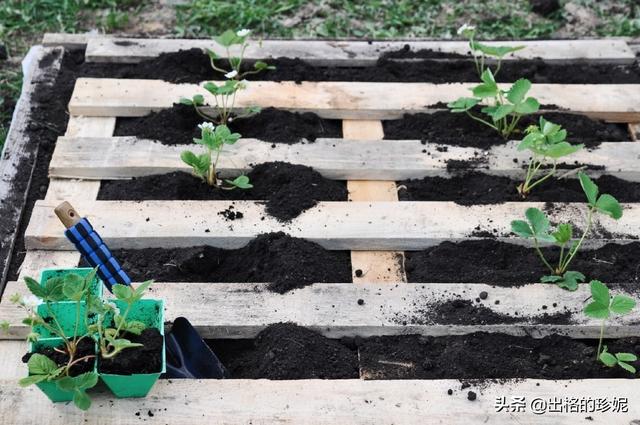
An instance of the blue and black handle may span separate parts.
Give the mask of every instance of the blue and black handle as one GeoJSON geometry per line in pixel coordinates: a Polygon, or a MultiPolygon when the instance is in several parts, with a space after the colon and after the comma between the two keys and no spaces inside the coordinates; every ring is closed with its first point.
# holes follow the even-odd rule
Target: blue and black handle
{"type": "Polygon", "coordinates": [[[81,218],[71,204],[65,201],[56,207],[54,211],[57,216],[67,229],[64,234],[74,245],[88,263],[93,267],[98,267],[97,274],[111,293],[113,284],[131,285],[131,280],[127,274],[122,268],[102,239],[90,223],[86,218],[81,218]]]}

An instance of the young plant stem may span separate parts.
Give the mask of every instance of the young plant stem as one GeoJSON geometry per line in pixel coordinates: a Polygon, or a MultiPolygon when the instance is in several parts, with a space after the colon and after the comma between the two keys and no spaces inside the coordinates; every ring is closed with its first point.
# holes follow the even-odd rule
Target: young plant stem
{"type": "Polygon", "coordinates": [[[551,272],[551,273],[555,273],[555,272],[553,268],[546,259],[540,249],[537,238],[533,237],[534,243],[534,247],[538,255],[544,264],[551,272]]]}
{"type": "Polygon", "coordinates": [[[596,354],[596,362],[599,358],[602,345],[603,337],[604,337],[605,321],[607,319],[603,319],[600,329],[600,334],[598,348],[596,354]]]}
{"type": "Polygon", "coordinates": [[[475,116],[468,111],[465,111],[467,115],[471,118],[484,124],[497,131],[500,131],[499,128],[492,124],[480,118],[475,116]]]}
{"type": "Polygon", "coordinates": [[[564,273],[575,256],[579,250],[588,233],[589,233],[592,226],[592,221],[594,208],[590,206],[587,218],[587,227],[583,233],[583,234],[574,248],[570,250],[570,254],[564,263],[559,265],[558,275],[564,273]]]}

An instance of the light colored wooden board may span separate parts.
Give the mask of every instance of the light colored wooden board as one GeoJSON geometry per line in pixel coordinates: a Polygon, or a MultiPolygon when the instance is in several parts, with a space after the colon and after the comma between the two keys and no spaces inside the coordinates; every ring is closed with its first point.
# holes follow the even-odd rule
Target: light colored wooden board
{"type": "MultiPolygon", "coordinates": [[[[393,119],[402,117],[404,113],[429,112],[440,102],[446,103],[463,96],[469,96],[469,89],[476,84],[466,83],[436,84],[426,83],[317,82],[280,82],[256,81],[250,83],[247,89],[238,93],[235,105],[237,109],[252,106],[270,107],[301,112],[313,112],[325,118],[346,119],[393,119]]],[[[112,79],[78,78],[69,106],[71,114],[94,116],[142,116],[154,111],[170,107],[182,97],[190,98],[196,94],[203,94],[207,103],[215,104],[213,96],[197,84],[174,84],[158,80],[112,79]]],[[[534,84],[528,95],[536,97],[544,105],[554,105],[569,112],[578,113],[617,122],[640,122],[640,85],[628,84],[567,85],[563,84],[534,84]]]]}
{"type": "MultiPolygon", "coordinates": [[[[394,181],[407,179],[449,175],[447,168],[447,160],[468,161],[469,169],[521,179],[530,153],[517,151],[518,141],[509,142],[486,151],[474,148],[442,145],[434,143],[423,144],[418,140],[389,140],[371,139],[366,142],[346,139],[317,139],[314,143],[294,144],[275,144],[254,139],[240,139],[235,145],[225,146],[217,169],[226,177],[249,172],[253,165],[270,161],[281,161],[310,166],[327,178],[339,180],[384,180],[392,182],[373,184],[382,195],[368,200],[390,200],[397,199],[394,181]]],[[[189,172],[190,168],[180,158],[180,153],[186,149],[199,149],[182,145],[165,145],[159,142],[131,137],[79,138],[62,138],[58,140],[49,168],[50,176],[60,178],[119,179],[166,173],[178,170],[189,172]]],[[[640,145],[636,143],[605,142],[593,150],[584,149],[566,158],[569,163],[591,164],[598,167],[589,173],[595,177],[606,174],[633,181],[640,181],[640,170],[637,165],[640,158],[640,145]]],[[[368,199],[357,194],[369,186],[361,181],[348,187],[353,199],[368,199]]],[[[560,168],[566,168],[566,164],[561,163],[560,168]]]]}
{"type": "Polygon", "coordinates": [[[83,412],[68,403],[53,404],[35,387],[19,388],[13,380],[0,380],[0,390],[4,396],[0,400],[0,424],[13,425],[34,424],[51,425],[63,423],[71,425],[100,424],[134,425],[140,423],[164,425],[225,424],[358,424],[417,425],[432,424],[465,425],[486,423],[500,425],[509,424],[572,425],[585,422],[585,417],[590,416],[589,424],[634,424],[640,415],[640,398],[637,381],[628,379],[603,379],[560,381],[526,379],[501,383],[474,384],[463,390],[459,380],[393,380],[385,381],[341,380],[307,380],[285,381],[255,380],[159,380],[147,398],[139,399],[114,399],[110,393],[92,391],[93,405],[89,411],[83,412]],[[533,414],[528,406],[535,399],[549,400],[554,397],[591,400],[604,399],[611,405],[614,398],[627,397],[627,411],[617,413],[612,410],[605,413],[555,413],[533,414]],[[496,399],[503,397],[510,403],[512,397],[523,397],[527,405],[524,413],[495,412],[496,399]],[[477,399],[472,402],[466,398],[469,391],[477,392],[477,399]],[[453,395],[446,394],[449,389],[453,389],[453,395]]]}
{"type": "Polygon", "coordinates": [[[37,46],[30,49],[24,61],[24,75],[22,89],[13,114],[13,118],[1,151],[0,167],[0,215],[2,222],[0,226],[0,292],[3,288],[9,269],[9,265],[14,254],[15,242],[18,230],[23,219],[23,211],[31,185],[31,179],[38,152],[38,143],[31,143],[26,133],[31,116],[32,100],[37,84],[52,84],[60,66],[61,51],[54,57],[54,49],[37,46]],[[53,60],[48,67],[39,68],[39,61],[47,54],[52,54],[53,60]]]}
{"type": "MultiPolygon", "coordinates": [[[[495,205],[462,206],[451,202],[321,202],[291,221],[283,223],[268,215],[262,201],[234,201],[235,210],[243,212],[244,218],[231,223],[220,218],[217,213],[228,208],[231,202],[227,201],[74,201],[75,210],[92,221],[110,248],[182,247],[206,244],[223,248],[237,248],[243,246],[259,234],[282,231],[293,236],[311,240],[330,250],[413,250],[426,248],[446,240],[455,241],[472,238],[477,231],[495,231],[498,240],[507,240],[517,243],[529,243],[510,234],[510,221],[524,217],[524,211],[529,207],[545,208],[543,203],[518,202],[495,205]]],[[[58,202],[37,201],[25,237],[27,249],[71,250],[72,246],[63,235],[63,226],[52,211],[58,202]]],[[[618,221],[601,214],[594,216],[594,230],[583,246],[599,246],[608,242],[628,243],[637,240],[640,223],[640,204],[624,204],[624,216],[618,221]]],[[[580,228],[584,225],[587,212],[585,204],[556,204],[549,216],[552,222],[570,221],[580,228]]]]}
{"type": "Polygon", "coordinates": [[[52,47],[55,46],[62,46],[71,49],[78,49],[85,48],[89,38],[98,37],[105,38],[110,36],[106,34],[101,34],[83,33],[79,34],[61,33],[47,33],[43,34],[42,45],[52,47]]]}
{"type": "Polygon", "coordinates": [[[19,273],[18,282],[24,282],[24,277],[38,278],[41,270],[48,268],[73,268],[78,266],[80,258],[80,254],[76,251],[59,251],[37,250],[30,250],[26,252],[19,273]]]}
{"type": "Polygon", "coordinates": [[[630,123],[629,126],[629,132],[631,137],[633,141],[636,141],[640,139],[640,124],[636,123],[630,123]]]}
{"type": "MultiPolygon", "coordinates": [[[[601,321],[587,318],[581,311],[590,294],[589,284],[582,284],[577,291],[569,292],[549,284],[532,284],[513,288],[495,287],[479,283],[465,284],[434,283],[391,285],[385,282],[377,283],[366,281],[362,283],[316,284],[282,294],[274,293],[264,289],[265,284],[235,283],[181,283],[158,282],[152,288],[148,296],[165,299],[165,320],[171,321],[180,316],[186,317],[204,338],[252,338],[271,323],[292,322],[315,330],[330,338],[384,335],[417,334],[438,336],[464,334],[480,331],[532,336],[537,338],[556,333],[576,338],[598,338],[601,321]],[[524,318],[520,323],[509,323],[507,318],[501,323],[485,325],[471,321],[464,324],[451,324],[439,319],[435,311],[440,303],[459,299],[468,300],[479,306],[483,306],[498,314],[524,318]],[[571,324],[548,324],[544,314],[571,313],[571,324]],[[482,291],[488,291],[488,298],[478,303],[476,299],[482,291]]],[[[636,309],[629,315],[612,317],[607,323],[606,337],[640,336],[640,311],[636,309]]],[[[11,339],[25,335],[28,329],[21,321],[24,312],[4,300],[0,305],[0,316],[11,323],[10,331],[0,337],[11,339]]],[[[26,288],[23,282],[9,282],[8,293],[26,293],[26,288]]]]}
{"type": "MultiPolygon", "coordinates": [[[[392,251],[351,251],[352,278],[354,282],[366,281],[378,283],[384,282],[395,283],[407,280],[404,271],[404,257],[402,252],[392,251]]],[[[398,197],[395,182],[391,181],[382,181],[363,180],[359,181],[347,181],[349,200],[354,201],[398,201],[398,197]]],[[[380,139],[384,137],[382,122],[378,120],[369,121],[363,120],[342,120],[342,135],[347,139],[354,139],[356,149],[367,148],[371,140],[380,139]]],[[[379,152],[377,156],[384,157],[383,152],[379,152]]],[[[344,140],[335,146],[343,146],[344,140]]],[[[365,160],[361,154],[355,156],[365,160]]],[[[342,158],[349,156],[342,154],[342,158]]]]}
{"type": "MultiPolygon", "coordinates": [[[[401,50],[407,44],[415,51],[426,49],[442,52],[469,55],[468,41],[418,41],[414,40],[380,41],[280,40],[264,40],[260,42],[251,40],[244,56],[246,60],[265,59],[283,57],[298,58],[313,64],[327,66],[370,66],[375,64],[381,54],[401,50]]],[[[632,63],[636,58],[625,40],[608,40],[548,40],[493,42],[486,42],[491,45],[521,45],[527,48],[505,57],[506,60],[541,58],[549,62],[564,63],[574,60],[585,60],[591,62],[632,63]]],[[[102,37],[87,37],[86,60],[90,62],[108,62],[133,63],[156,57],[162,53],[175,52],[192,48],[211,49],[221,56],[226,56],[225,49],[212,40],[176,39],[141,39],[102,37]]],[[[238,54],[238,49],[234,48],[231,54],[238,54]]]]}
{"type": "Polygon", "coordinates": [[[22,356],[28,351],[28,345],[26,341],[18,340],[2,340],[0,343],[0,362],[3,366],[0,370],[0,380],[17,380],[27,375],[27,369],[26,364],[21,361],[22,356]]]}

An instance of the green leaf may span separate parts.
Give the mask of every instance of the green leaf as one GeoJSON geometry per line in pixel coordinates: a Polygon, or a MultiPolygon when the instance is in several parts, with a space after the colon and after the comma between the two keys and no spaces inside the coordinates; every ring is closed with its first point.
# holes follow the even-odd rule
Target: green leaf
{"type": "Polygon", "coordinates": [[[204,96],[200,94],[197,94],[193,96],[192,100],[192,104],[197,106],[201,106],[204,105],[204,96]]]}
{"type": "Polygon", "coordinates": [[[567,142],[560,142],[550,146],[546,149],[544,154],[549,157],[554,158],[558,158],[572,154],[583,148],[584,145],[580,144],[581,145],[572,145],[567,142]]]}
{"type": "Polygon", "coordinates": [[[230,30],[226,30],[224,33],[214,38],[216,42],[225,47],[229,47],[235,44],[242,43],[244,39],[237,36],[235,31],[230,30]]]}
{"type": "Polygon", "coordinates": [[[124,285],[120,284],[115,284],[112,288],[113,293],[116,297],[118,299],[124,301],[128,301],[133,295],[133,291],[131,287],[131,286],[124,285]]]}
{"type": "Polygon", "coordinates": [[[519,79],[513,84],[506,94],[508,100],[515,105],[522,103],[527,93],[531,87],[531,82],[526,79],[519,79]]]}
{"type": "Polygon", "coordinates": [[[277,68],[276,67],[272,65],[268,65],[268,64],[262,61],[256,61],[254,64],[254,69],[258,71],[267,70],[274,70],[277,68]]]}
{"type": "Polygon", "coordinates": [[[46,298],[47,293],[45,289],[35,280],[29,277],[25,277],[25,282],[27,287],[32,294],[37,297],[42,299],[46,298]]]}
{"type": "Polygon", "coordinates": [[[253,188],[253,186],[250,182],[250,181],[249,177],[245,175],[242,175],[237,177],[233,180],[226,180],[226,182],[238,188],[243,189],[248,189],[253,188]]]}
{"type": "Polygon", "coordinates": [[[82,410],[86,411],[87,410],[91,407],[91,399],[87,393],[84,391],[78,390],[74,392],[74,396],[73,399],[75,406],[82,410]]]}
{"type": "Polygon", "coordinates": [[[617,314],[623,315],[629,313],[635,308],[636,304],[635,300],[633,298],[623,295],[617,294],[619,295],[615,295],[611,301],[610,308],[611,311],[617,314]]]}
{"type": "Polygon", "coordinates": [[[46,300],[56,302],[64,300],[65,296],[63,290],[63,279],[59,277],[49,278],[45,283],[46,300]]]}
{"type": "Polygon", "coordinates": [[[137,321],[130,321],[125,324],[124,330],[128,332],[136,335],[140,335],[146,328],[146,326],[143,322],[137,321]]]}
{"type": "Polygon", "coordinates": [[[590,303],[585,307],[583,311],[585,315],[597,319],[605,319],[609,317],[609,310],[608,306],[605,306],[600,303],[594,301],[590,303]]]}
{"type": "Polygon", "coordinates": [[[94,387],[98,381],[98,374],[94,372],[87,372],[77,376],[73,378],[75,382],[76,389],[86,389],[94,387]]]}
{"type": "Polygon", "coordinates": [[[462,97],[454,101],[447,104],[447,107],[451,109],[451,112],[456,113],[464,112],[469,110],[478,104],[482,100],[475,98],[462,97]]]}
{"type": "Polygon", "coordinates": [[[46,380],[49,377],[46,375],[30,375],[19,380],[19,385],[22,387],[26,387],[46,380]]]}
{"type": "Polygon", "coordinates": [[[532,97],[528,97],[524,102],[518,104],[515,108],[515,112],[519,114],[532,114],[538,111],[540,106],[538,100],[532,97]]]}
{"type": "Polygon", "coordinates": [[[548,232],[550,225],[549,221],[545,214],[541,210],[532,207],[527,209],[525,213],[535,237],[541,240],[549,242],[555,242],[555,238],[548,234],[548,232]]]}
{"type": "Polygon", "coordinates": [[[128,348],[142,347],[143,345],[144,344],[137,343],[133,343],[127,339],[119,338],[121,339],[116,339],[112,341],[111,340],[111,344],[115,350],[122,350],[128,348]]]}
{"type": "Polygon", "coordinates": [[[610,216],[616,220],[622,218],[622,208],[618,201],[612,196],[608,194],[602,194],[597,200],[595,204],[595,208],[599,211],[605,214],[610,216]]]}
{"type": "Polygon", "coordinates": [[[38,353],[34,353],[29,359],[27,363],[29,373],[32,375],[44,375],[48,376],[56,371],[58,368],[57,364],[46,356],[38,353]]]}
{"type": "Polygon", "coordinates": [[[193,105],[193,101],[190,99],[182,97],[179,101],[181,104],[190,106],[193,105]]]}
{"type": "Polygon", "coordinates": [[[136,288],[134,292],[134,300],[136,301],[140,299],[141,299],[145,292],[154,282],[153,280],[148,280],[136,286],[136,288]]]}
{"type": "Polygon", "coordinates": [[[590,283],[590,288],[592,297],[594,301],[600,304],[609,308],[610,302],[610,295],[608,287],[600,281],[596,280],[592,280],[590,283]]]}
{"type": "Polygon", "coordinates": [[[207,48],[208,49],[205,49],[207,54],[211,60],[216,60],[220,58],[221,57],[212,50],[207,48]]]}
{"type": "Polygon", "coordinates": [[[626,353],[622,352],[624,353],[617,353],[615,354],[616,358],[620,361],[629,362],[633,362],[637,361],[637,357],[635,354],[631,353],[626,353]]]}
{"type": "Polygon", "coordinates": [[[481,99],[486,98],[493,98],[497,96],[499,90],[497,84],[494,82],[490,83],[486,83],[475,86],[472,90],[473,95],[481,99]]]}
{"type": "Polygon", "coordinates": [[[544,275],[546,276],[542,276],[540,280],[543,283],[554,283],[558,282],[562,280],[562,277],[557,275],[544,275]]]}
{"type": "Polygon", "coordinates": [[[526,48],[522,45],[516,46],[495,46],[489,45],[472,40],[469,44],[470,44],[471,49],[479,51],[488,56],[493,56],[499,58],[501,58],[508,54],[526,48]]]}
{"type": "Polygon", "coordinates": [[[74,273],[65,276],[62,289],[65,297],[73,301],[78,301],[82,299],[85,293],[86,287],[85,280],[80,276],[74,273]]]}
{"type": "Polygon", "coordinates": [[[558,226],[555,232],[552,233],[558,244],[562,245],[570,241],[573,236],[572,225],[568,223],[562,223],[558,225],[558,226]]]}
{"type": "Polygon", "coordinates": [[[599,358],[603,364],[604,364],[609,367],[614,367],[618,362],[618,361],[615,356],[610,353],[606,351],[604,351],[600,354],[599,358]]]}
{"type": "Polygon", "coordinates": [[[584,282],[585,277],[582,273],[575,271],[566,271],[563,275],[561,280],[557,281],[556,284],[560,287],[568,290],[573,291],[577,290],[579,283],[584,282]]]}
{"type": "Polygon", "coordinates": [[[526,135],[520,143],[517,148],[518,152],[526,149],[531,149],[538,144],[544,141],[544,137],[538,132],[533,132],[526,135]]]}
{"type": "Polygon", "coordinates": [[[526,238],[530,238],[534,235],[533,231],[528,223],[522,220],[513,220],[511,223],[511,230],[516,234],[521,237],[526,238]]]}
{"type": "Polygon", "coordinates": [[[580,172],[578,175],[582,188],[587,198],[588,202],[591,206],[595,206],[599,190],[596,184],[584,173],[580,172]]]}
{"type": "Polygon", "coordinates": [[[501,105],[494,107],[489,107],[483,108],[483,112],[488,114],[492,119],[495,122],[499,121],[513,112],[515,108],[514,105],[501,105]]]}
{"type": "Polygon", "coordinates": [[[636,372],[636,368],[633,366],[629,364],[622,361],[618,361],[618,365],[622,368],[633,374],[637,373],[636,372]]]}

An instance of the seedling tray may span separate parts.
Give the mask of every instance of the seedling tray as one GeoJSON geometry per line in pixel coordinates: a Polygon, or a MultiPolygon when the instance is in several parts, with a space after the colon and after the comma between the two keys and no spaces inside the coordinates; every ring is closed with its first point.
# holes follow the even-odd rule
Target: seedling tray
{"type": "MultiPolygon", "coordinates": [[[[543,207],[543,203],[508,202],[503,204],[462,206],[451,202],[398,202],[396,180],[450,175],[446,161],[485,158],[476,168],[490,174],[520,177],[521,165],[513,160],[513,142],[487,151],[473,148],[441,147],[418,140],[385,140],[381,120],[399,119],[404,113],[431,112],[466,92],[470,84],[331,82],[254,82],[238,96],[238,106],[252,105],[315,113],[324,118],[341,119],[343,137],[296,145],[274,144],[256,138],[241,140],[221,161],[221,173],[231,175],[248,171],[258,162],[279,160],[311,166],[328,179],[347,180],[350,202],[322,202],[287,223],[271,218],[259,200],[235,201],[245,217],[230,225],[215,214],[229,206],[230,201],[97,201],[101,180],[123,179],[187,169],[178,160],[182,146],[170,146],[142,138],[113,136],[117,117],[134,117],[171,107],[177,99],[203,90],[196,84],[175,84],[157,80],[79,78],[69,104],[70,118],[66,133],[57,143],[48,170],[51,180],[46,198],[36,202],[23,237],[27,251],[19,277],[34,275],[43,267],[77,267],[79,256],[65,238],[52,208],[64,198],[101,227],[101,234],[111,248],[185,247],[203,244],[223,248],[240,248],[261,233],[280,231],[316,242],[327,250],[350,250],[354,283],[336,282],[311,285],[282,295],[264,290],[262,283],[161,282],[154,286],[152,297],[165,299],[165,319],[186,316],[206,339],[252,339],[269,324],[291,321],[333,338],[417,334],[435,336],[464,334],[479,331],[539,337],[556,333],[573,338],[597,338],[600,323],[579,315],[590,290],[583,284],[575,293],[542,284],[500,288],[482,283],[406,283],[402,252],[427,248],[443,242],[476,239],[483,230],[506,242],[520,242],[509,233],[509,222],[530,206],[543,207]],[[527,320],[455,324],[423,319],[435,298],[440,302],[462,300],[474,303],[483,290],[491,296],[480,304],[500,315],[516,311],[527,320]],[[565,312],[576,315],[571,323],[550,323],[539,311],[544,304],[549,314],[565,312]]],[[[640,418],[639,385],[632,379],[537,380],[529,379],[496,383],[449,380],[232,380],[159,381],[147,399],[106,401],[99,394],[86,417],[108,418],[113,423],[137,423],[136,411],[150,423],[236,423],[281,421],[296,423],[526,423],[573,424],[588,417],[595,423],[626,423],[640,418]],[[522,412],[506,413],[495,406],[502,398],[523,397],[528,401],[551,396],[609,400],[628,397],[627,411],[551,412],[537,414],[528,407],[522,412]]],[[[531,94],[566,111],[621,123],[640,122],[640,84],[534,84],[531,94]]],[[[302,41],[265,41],[261,50],[248,51],[247,58],[298,57],[318,66],[372,66],[382,52],[399,50],[408,42],[302,41]]],[[[87,61],[133,63],[184,48],[210,46],[203,40],[156,40],[46,35],[45,44],[86,47],[87,61]]],[[[557,63],[632,63],[636,57],[629,43],[619,40],[532,41],[518,54],[557,63]]],[[[629,125],[629,142],[606,142],[576,155],[578,163],[602,165],[590,175],[612,175],[631,181],[640,181],[637,160],[640,154],[635,125],[629,125]]],[[[3,372],[1,408],[6,422],[19,423],[29,410],[38,411],[41,424],[78,414],[69,407],[51,408],[44,396],[16,387],[14,378],[24,373],[9,367],[3,372]]],[[[619,222],[600,217],[591,247],[635,241],[639,237],[640,205],[629,202],[619,222]]],[[[640,337],[638,312],[611,320],[607,329],[608,337],[640,337]]],[[[466,55],[465,42],[418,41],[410,43],[415,51],[424,48],[466,55]]],[[[0,304],[0,316],[12,322],[10,338],[20,339],[27,330],[5,297],[0,304]]],[[[9,339],[0,342],[5,365],[14,365],[27,348],[22,342],[9,339]]],[[[583,204],[569,204],[552,212],[552,221],[584,221],[583,204]]],[[[24,292],[22,284],[10,281],[4,293],[24,292]]]]}

